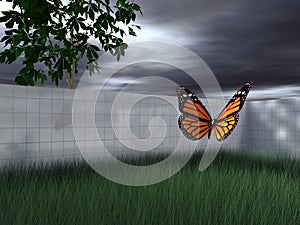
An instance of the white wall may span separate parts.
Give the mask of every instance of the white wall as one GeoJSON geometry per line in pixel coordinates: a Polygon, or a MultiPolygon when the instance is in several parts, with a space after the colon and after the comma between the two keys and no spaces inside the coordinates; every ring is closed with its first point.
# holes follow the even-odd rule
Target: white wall
{"type": "Polygon", "coordinates": [[[38,159],[50,160],[59,158],[78,157],[79,152],[76,146],[72,129],[72,120],[71,113],[74,91],[63,89],[58,89],[31,87],[25,87],[5,85],[0,85],[0,160],[2,163],[23,161],[40,160],[38,159]]]}
{"type": "MultiPolygon", "coordinates": [[[[80,159],[81,155],[75,142],[72,125],[72,107],[74,94],[74,90],[54,88],[26,87],[5,85],[0,85],[0,164],[20,162],[38,162],[42,160],[51,161],[59,159],[80,159]]],[[[234,150],[244,151],[251,150],[257,151],[280,152],[287,154],[299,154],[300,138],[300,97],[295,97],[260,101],[248,99],[240,115],[240,120],[236,129],[224,143],[224,147],[234,150]]],[[[148,125],[151,118],[158,116],[163,118],[167,126],[167,136],[159,147],[150,152],[173,150],[181,134],[177,126],[178,110],[174,108],[166,101],[153,97],[149,97],[137,103],[131,112],[131,127],[133,134],[139,138],[146,138],[150,135],[148,125]]],[[[138,154],[124,146],[116,137],[111,124],[111,105],[117,93],[105,91],[103,95],[99,96],[97,99],[95,120],[99,136],[106,146],[114,153],[138,154]]],[[[198,148],[204,147],[207,142],[207,137],[198,141],[198,148]]],[[[86,135],[91,142],[97,140],[97,135],[86,135]]],[[[124,98],[124,107],[126,104],[126,98],[124,98]]],[[[125,116],[120,111],[120,117],[125,116]]],[[[177,101],[175,95],[173,101],[177,101]]]]}

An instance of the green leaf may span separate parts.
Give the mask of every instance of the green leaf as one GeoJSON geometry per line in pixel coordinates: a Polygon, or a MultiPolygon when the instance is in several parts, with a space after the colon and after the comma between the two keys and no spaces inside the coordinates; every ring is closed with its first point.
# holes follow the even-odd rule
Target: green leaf
{"type": "Polygon", "coordinates": [[[18,57],[23,53],[24,49],[22,48],[17,48],[15,53],[16,55],[16,57],[18,57]]]}
{"type": "Polygon", "coordinates": [[[100,51],[99,47],[95,45],[90,44],[90,47],[96,51],[100,51]]]}
{"type": "Polygon", "coordinates": [[[40,75],[41,85],[43,85],[45,80],[47,80],[47,77],[44,73],[40,75]]]}
{"type": "Polygon", "coordinates": [[[126,25],[127,25],[131,22],[131,18],[127,17],[126,20],[126,25]]]}
{"type": "Polygon", "coordinates": [[[5,33],[7,35],[11,35],[9,36],[13,35],[13,30],[6,30],[5,33]]]}
{"type": "Polygon", "coordinates": [[[62,50],[61,48],[60,54],[62,57],[66,57],[70,56],[70,51],[68,49],[64,48],[62,50]]]}
{"type": "Polygon", "coordinates": [[[89,30],[87,26],[86,26],[84,22],[79,22],[80,26],[83,30],[89,30]]]}
{"type": "Polygon", "coordinates": [[[22,40],[20,35],[15,35],[14,37],[13,35],[12,41],[15,46],[17,46],[19,43],[20,45],[20,43],[22,40]]]}
{"type": "Polygon", "coordinates": [[[106,30],[108,29],[108,25],[107,21],[104,20],[102,23],[102,27],[106,30]]]}
{"type": "Polygon", "coordinates": [[[72,24],[72,26],[75,30],[78,34],[80,27],[79,29],[79,24],[77,20],[74,20],[72,24]]]}
{"type": "Polygon", "coordinates": [[[28,84],[26,78],[23,76],[18,76],[15,78],[15,82],[19,85],[28,86],[28,84]]]}
{"type": "Polygon", "coordinates": [[[99,57],[97,52],[95,50],[91,49],[91,52],[94,58],[93,60],[98,58],[99,57]]]}
{"type": "Polygon", "coordinates": [[[136,20],[136,14],[134,13],[132,13],[132,18],[131,16],[133,22],[134,21],[136,20]]]}
{"type": "Polygon", "coordinates": [[[35,82],[33,78],[31,77],[26,77],[26,81],[28,85],[33,86],[35,85],[35,82]]]}
{"type": "Polygon", "coordinates": [[[55,83],[58,88],[59,81],[58,77],[55,77],[55,83]]]}
{"type": "Polygon", "coordinates": [[[89,62],[93,61],[93,55],[91,51],[91,48],[88,47],[87,50],[87,57],[89,61],[89,62]]]}
{"type": "MultiPolygon", "coordinates": [[[[0,23],[8,21],[11,17],[6,15],[7,16],[4,16],[0,17],[0,23]]],[[[3,11],[2,13],[4,13],[3,11]]]]}
{"type": "Polygon", "coordinates": [[[9,39],[12,39],[12,36],[3,36],[3,37],[0,41],[1,42],[3,42],[9,39]]]}
{"type": "Polygon", "coordinates": [[[6,27],[9,28],[13,28],[15,21],[12,19],[10,20],[6,23],[5,24],[6,27]]]}
{"type": "Polygon", "coordinates": [[[90,8],[89,12],[89,16],[91,20],[94,20],[95,18],[95,14],[92,8],[90,8]]]}
{"type": "Polygon", "coordinates": [[[92,2],[91,5],[92,10],[95,12],[99,12],[100,10],[101,9],[97,6],[98,5],[92,2]]]}
{"type": "Polygon", "coordinates": [[[133,36],[137,36],[133,29],[130,27],[127,29],[129,30],[129,34],[133,36]]]}
{"type": "Polygon", "coordinates": [[[140,6],[136,4],[133,4],[132,7],[135,11],[139,11],[140,10],[140,6]]]}
{"type": "Polygon", "coordinates": [[[121,37],[123,37],[125,33],[125,31],[121,29],[120,31],[121,37]]]}
{"type": "Polygon", "coordinates": [[[137,29],[141,29],[141,26],[137,25],[133,24],[135,25],[131,25],[133,26],[137,28],[137,29]]]}
{"type": "Polygon", "coordinates": [[[120,61],[121,55],[119,54],[117,54],[117,61],[120,61]]]}

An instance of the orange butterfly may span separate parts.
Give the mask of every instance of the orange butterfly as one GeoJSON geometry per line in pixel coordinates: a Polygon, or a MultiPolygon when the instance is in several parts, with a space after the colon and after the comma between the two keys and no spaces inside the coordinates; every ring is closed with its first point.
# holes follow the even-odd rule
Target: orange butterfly
{"type": "Polygon", "coordinates": [[[249,81],[234,95],[216,119],[212,119],[210,115],[204,106],[197,97],[196,95],[186,88],[181,86],[177,86],[177,93],[178,99],[179,109],[182,114],[178,119],[178,123],[179,127],[183,133],[186,137],[192,140],[197,140],[208,134],[208,138],[210,138],[212,130],[218,141],[222,141],[226,139],[231,133],[236,126],[238,122],[239,118],[239,112],[242,108],[249,92],[254,83],[253,81],[249,81]]]}

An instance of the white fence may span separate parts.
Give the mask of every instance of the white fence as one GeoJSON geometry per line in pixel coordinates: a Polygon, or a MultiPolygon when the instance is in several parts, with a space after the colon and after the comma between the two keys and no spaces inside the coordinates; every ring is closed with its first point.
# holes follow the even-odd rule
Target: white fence
{"type": "MultiPolygon", "coordinates": [[[[74,90],[53,88],[25,87],[5,85],[0,85],[0,164],[20,162],[34,162],[59,160],[80,159],[81,155],[75,141],[72,122],[72,107],[74,94],[74,90]]],[[[300,155],[300,97],[295,97],[268,100],[247,100],[245,105],[240,115],[240,120],[236,129],[224,143],[224,147],[234,150],[243,151],[252,150],[259,151],[280,152],[295,155],[300,155]]],[[[145,139],[150,135],[148,125],[152,117],[161,117],[166,125],[166,136],[161,144],[155,149],[151,150],[151,153],[158,151],[172,151],[176,146],[181,133],[177,126],[178,110],[162,99],[152,97],[143,99],[132,108],[130,119],[131,132],[138,138],[145,139]]],[[[110,149],[113,153],[136,154],[136,152],[125,146],[118,139],[112,128],[111,113],[112,103],[117,94],[113,92],[106,91],[100,96],[94,95],[96,103],[95,121],[99,135],[86,135],[87,140],[94,141],[100,138],[106,147],[110,149]]],[[[206,137],[197,142],[200,149],[208,143],[206,137]]],[[[157,130],[163,129],[163,125],[158,125],[157,130]]],[[[122,103],[126,106],[126,97],[122,103]]],[[[162,135],[159,131],[157,138],[162,135]]],[[[174,102],[178,98],[174,96],[174,102]]],[[[124,116],[120,111],[120,117],[124,116]]]]}

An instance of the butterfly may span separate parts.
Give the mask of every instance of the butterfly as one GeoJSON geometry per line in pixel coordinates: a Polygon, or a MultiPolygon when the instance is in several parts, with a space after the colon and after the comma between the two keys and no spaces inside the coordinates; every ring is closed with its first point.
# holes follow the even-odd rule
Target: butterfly
{"type": "Polygon", "coordinates": [[[224,141],[232,132],[236,126],[238,122],[239,118],[239,112],[242,108],[249,92],[254,83],[253,81],[248,81],[244,86],[239,89],[224,108],[216,119],[212,119],[205,107],[197,97],[195,94],[185,87],[181,86],[177,86],[177,92],[179,109],[182,114],[178,117],[178,125],[181,130],[185,136],[189,139],[194,140],[198,140],[207,135],[209,139],[212,131],[218,141],[224,141]]]}

